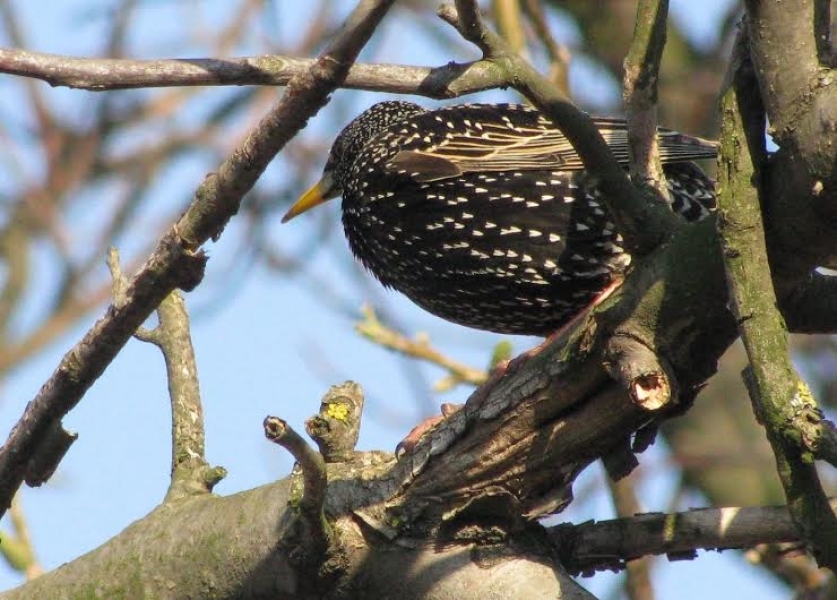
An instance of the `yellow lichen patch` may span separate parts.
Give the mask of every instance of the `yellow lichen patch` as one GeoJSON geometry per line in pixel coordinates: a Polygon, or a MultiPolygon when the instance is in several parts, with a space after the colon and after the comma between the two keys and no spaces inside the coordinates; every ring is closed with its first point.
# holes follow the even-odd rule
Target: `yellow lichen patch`
{"type": "Polygon", "coordinates": [[[348,406],[343,403],[329,403],[326,409],[326,413],[329,417],[340,421],[344,421],[348,418],[349,412],[348,406]]]}

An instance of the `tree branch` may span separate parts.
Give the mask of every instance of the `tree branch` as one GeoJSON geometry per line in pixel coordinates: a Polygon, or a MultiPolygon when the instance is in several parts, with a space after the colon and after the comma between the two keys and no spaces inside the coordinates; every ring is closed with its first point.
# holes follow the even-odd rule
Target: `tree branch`
{"type": "Polygon", "coordinates": [[[393,0],[361,0],[340,32],[310,70],[291,81],[280,101],[247,136],[242,143],[197,190],[194,201],[180,221],[165,234],[154,252],[126,288],[126,302],[122,306],[111,305],[106,313],[64,357],[58,368],[29,405],[0,452],[0,515],[7,510],[14,494],[22,482],[26,463],[52,425],[72,409],[143,322],[175,287],[191,290],[201,279],[206,259],[199,247],[210,239],[217,239],[226,223],[238,210],[243,197],[276,154],[328,100],[329,93],[343,81],[353,61],[388,9],[393,0]]]}
{"type": "Polygon", "coordinates": [[[668,0],[640,0],[637,7],[637,13],[631,46],[624,62],[623,97],[627,116],[631,179],[635,183],[645,183],[655,190],[660,199],[669,199],[669,193],[659,155],[657,133],[657,86],[662,56],[665,45],[668,9],[668,0]]]}
{"type": "MultiPolygon", "coordinates": [[[[211,492],[214,486],[227,475],[222,467],[210,467],[205,456],[205,431],[196,360],[191,338],[188,314],[181,294],[175,289],[160,304],[157,309],[159,325],[153,330],[138,328],[135,334],[137,338],[157,346],[164,356],[172,416],[172,447],[171,480],[164,502],[176,501],[184,497],[211,492]]],[[[123,294],[127,284],[119,264],[119,256],[116,248],[110,248],[107,261],[113,282],[114,302],[118,306],[125,301],[123,294]]]]}
{"type": "MultiPolygon", "coordinates": [[[[756,414],[765,427],[778,464],[778,469],[793,516],[798,520],[815,549],[818,559],[833,570],[837,567],[837,518],[828,503],[812,461],[808,430],[821,427],[822,416],[804,382],[797,376],[788,356],[787,333],[777,307],[766,245],[757,185],[766,156],[763,139],[755,133],[763,129],[763,115],[753,103],[753,83],[742,69],[743,44],[740,40],[730,71],[730,83],[722,98],[722,138],[719,159],[719,224],[732,306],[750,362],[752,376],[747,382],[756,414]]],[[[815,440],[822,436],[813,434],[815,440]]]]}
{"type": "Polygon", "coordinates": [[[619,165],[589,116],[578,108],[559,90],[538,73],[532,66],[510,50],[505,41],[485,27],[474,4],[467,0],[458,0],[456,9],[446,5],[440,8],[439,15],[458,30],[464,38],[481,49],[485,58],[496,62],[508,71],[511,85],[531,101],[556,124],[569,140],[589,171],[598,178],[604,200],[629,250],[639,256],[647,254],[670,236],[682,222],[669,208],[647,202],[644,195],[631,183],[624,169],[619,165]]]}
{"type": "MultiPolygon", "coordinates": [[[[126,89],[201,86],[243,86],[247,85],[286,86],[295,77],[305,74],[316,65],[317,59],[273,55],[260,57],[137,60],[100,58],[80,58],[16,49],[0,48],[0,72],[44,81],[53,86],[67,87],[97,92],[126,89]]],[[[402,94],[417,94],[439,99],[450,98],[494,88],[503,83],[505,76],[498,67],[486,60],[466,63],[450,63],[437,67],[407,66],[392,64],[371,64],[359,63],[352,65],[341,87],[352,89],[402,94]]]]}
{"type": "MultiPolygon", "coordinates": [[[[572,575],[589,574],[595,570],[620,569],[625,568],[625,561],[642,556],[667,554],[672,560],[694,554],[696,550],[720,550],[748,548],[767,543],[801,542],[805,540],[787,506],[773,507],[710,508],[696,509],[674,514],[652,513],[617,519],[579,524],[563,524],[549,528],[550,536],[557,548],[562,563],[572,575]]],[[[837,500],[831,499],[831,506],[837,510],[837,500]]]]}

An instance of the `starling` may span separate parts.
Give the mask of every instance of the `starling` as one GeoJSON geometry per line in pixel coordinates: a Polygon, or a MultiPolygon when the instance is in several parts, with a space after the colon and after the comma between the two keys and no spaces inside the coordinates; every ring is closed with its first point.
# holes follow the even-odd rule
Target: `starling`
{"type": "MultiPolygon", "coordinates": [[[[390,101],[374,105],[349,124],[335,140],[321,178],[285,215],[283,222],[331,198],[342,195],[342,222],[352,252],[385,286],[396,289],[433,314],[462,325],[500,333],[547,336],[563,326],[622,278],[632,260],[609,214],[598,185],[560,129],[534,108],[510,104],[468,104],[428,110],[410,102],[390,101]]],[[[699,220],[715,208],[713,182],[691,160],[715,156],[715,144],[662,128],[658,132],[660,154],[669,186],[671,209],[689,221],[699,220]]],[[[618,161],[628,167],[626,124],[622,119],[596,118],[594,122],[618,161]]]]}

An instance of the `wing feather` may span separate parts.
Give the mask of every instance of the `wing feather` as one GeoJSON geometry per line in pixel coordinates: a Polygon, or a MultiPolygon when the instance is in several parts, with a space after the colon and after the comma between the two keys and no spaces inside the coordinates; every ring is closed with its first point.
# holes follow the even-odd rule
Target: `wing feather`
{"type": "MultiPolygon", "coordinates": [[[[564,134],[536,110],[520,105],[486,105],[475,104],[454,106],[416,116],[413,131],[430,132],[423,136],[413,135],[406,140],[402,148],[387,164],[388,169],[412,175],[417,181],[433,181],[457,176],[469,172],[525,171],[530,170],[584,170],[583,163],[564,134]]],[[[714,157],[717,153],[717,144],[660,127],[658,134],[660,156],[663,163],[683,162],[714,157]]],[[[596,124],[617,160],[624,165],[628,164],[628,146],[625,120],[610,118],[593,118],[596,124]]]]}

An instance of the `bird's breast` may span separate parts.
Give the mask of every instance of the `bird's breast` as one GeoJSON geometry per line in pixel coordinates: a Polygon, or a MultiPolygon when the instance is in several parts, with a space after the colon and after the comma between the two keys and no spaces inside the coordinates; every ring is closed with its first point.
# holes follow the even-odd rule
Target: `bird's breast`
{"type": "Polygon", "coordinates": [[[589,186],[584,173],[552,171],[477,173],[422,184],[405,175],[381,173],[379,177],[364,177],[360,185],[349,185],[344,189],[343,218],[345,232],[353,253],[385,285],[399,290],[428,311],[463,325],[508,333],[546,334],[591,300],[613,278],[614,272],[622,272],[630,261],[595,188],[589,186]]]}

